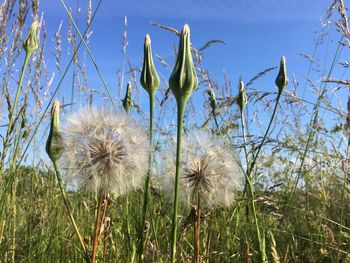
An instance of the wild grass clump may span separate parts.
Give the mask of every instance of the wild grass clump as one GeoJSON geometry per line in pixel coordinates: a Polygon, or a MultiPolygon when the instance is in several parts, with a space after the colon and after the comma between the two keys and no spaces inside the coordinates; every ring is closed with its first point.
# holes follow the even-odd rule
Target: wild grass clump
{"type": "MultiPolygon", "coordinates": [[[[91,29],[102,1],[88,3],[75,11],[60,0],[67,16],[51,37],[46,29],[45,16],[39,16],[39,1],[8,0],[0,4],[0,65],[1,69],[0,128],[1,141],[0,178],[0,262],[287,262],[350,262],[350,197],[349,188],[350,100],[342,99],[349,84],[347,78],[350,34],[345,3],[340,0],[331,1],[316,39],[313,54],[301,54],[310,69],[304,76],[296,76],[284,55],[279,61],[269,61],[273,66],[252,74],[251,79],[239,79],[237,88],[226,75],[222,84],[204,66],[205,53],[212,44],[224,44],[222,40],[210,40],[199,49],[190,42],[190,26],[185,25],[181,32],[169,26],[154,24],[158,30],[165,30],[179,38],[179,44],[172,61],[166,61],[156,49],[152,54],[150,34],[146,35],[143,45],[144,57],[136,61],[127,61],[128,33],[126,16],[122,41],[122,65],[117,70],[117,91],[106,84],[100,65],[96,62],[89,44],[91,29]],[[92,63],[101,82],[102,90],[91,89],[87,77],[87,63],[92,63]],[[144,90],[148,93],[149,109],[143,109],[139,102],[144,90]],[[273,78],[267,91],[257,88],[261,79],[273,78]],[[76,24],[76,16],[87,18],[83,32],[76,24]],[[47,39],[54,39],[55,45],[53,52],[47,45],[47,39]],[[68,77],[71,86],[62,88],[68,77]],[[173,65],[172,74],[162,68],[168,69],[173,65]],[[334,30],[338,39],[333,42],[334,30]]],[[[169,38],[160,40],[171,46],[175,44],[169,38]]],[[[191,38],[197,37],[193,30],[191,38]]]]}

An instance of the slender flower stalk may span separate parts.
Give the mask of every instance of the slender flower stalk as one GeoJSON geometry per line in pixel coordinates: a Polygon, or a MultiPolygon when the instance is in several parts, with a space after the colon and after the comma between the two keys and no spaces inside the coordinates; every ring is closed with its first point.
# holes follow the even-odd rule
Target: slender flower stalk
{"type": "Polygon", "coordinates": [[[181,157],[181,145],[183,125],[184,111],[188,100],[192,93],[198,87],[198,81],[193,62],[191,51],[190,34],[190,30],[189,25],[185,24],[181,33],[176,63],[169,79],[169,86],[176,99],[177,105],[177,136],[176,159],[176,167],[174,187],[173,213],[172,218],[171,245],[170,263],[174,263],[176,259],[177,222],[177,218],[179,190],[180,169],[181,157]]]}
{"type": "Polygon", "coordinates": [[[89,262],[89,258],[88,253],[86,247],[75,220],[70,207],[71,207],[62,184],[60,175],[59,171],[58,162],[62,155],[64,151],[64,145],[62,136],[60,131],[59,120],[59,103],[56,99],[51,109],[51,119],[50,130],[46,145],[46,151],[53,164],[56,176],[65,207],[69,218],[80,243],[86,258],[87,262],[89,262]]]}
{"type": "Polygon", "coordinates": [[[144,232],[146,220],[146,215],[148,207],[149,193],[151,171],[153,160],[153,115],[154,107],[155,95],[160,83],[159,77],[154,65],[153,61],[151,44],[151,40],[148,34],[145,36],[144,47],[144,52],[142,72],[140,78],[140,82],[144,89],[148,92],[149,96],[150,123],[149,124],[149,133],[150,151],[149,156],[148,171],[145,184],[144,191],[144,200],[143,205],[141,226],[139,231],[139,235],[140,241],[138,250],[140,263],[144,261],[144,246],[145,234],[144,232]]]}
{"type": "Polygon", "coordinates": [[[26,53],[24,61],[22,65],[20,76],[13,104],[12,105],[12,110],[10,115],[4,142],[3,147],[3,151],[1,155],[0,174],[2,174],[7,149],[9,145],[10,135],[14,128],[13,125],[14,117],[16,113],[18,105],[19,96],[21,89],[25,71],[30,58],[35,51],[39,48],[39,41],[37,37],[38,22],[35,20],[32,24],[30,28],[29,32],[23,43],[23,48],[26,53]]]}
{"type": "MultiPolygon", "coordinates": [[[[130,262],[134,262],[135,255],[136,251],[136,246],[134,242],[132,240],[131,234],[131,230],[129,218],[129,201],[128,194],[125,199],[126,205],[125,203],[126,209],[126,223],[128,242],[128,253],[129,253],[131,249],[130,258],[130,262]]],[[[128,113],[134,106],[131,93],[131,87],[132,87],[130,82],[128,82],[125,96],[123,100],[122,101],[125,112],[128,113]]],[[[104,244],[106,243],[106,239],[105,238],[104,244]]]]}
{"type": "MultiPolygon", "coordinates": [[[[251,174],[255,166],[257,159],[262,148],[270,131],[271,126],[275,117],[280,99],[284,89],[288,84],[288,78],[286,72],[286,60],[284,56],[281,57],[280,67],[279,72],[277,77],[275,83],[278,89],[277,96],[273,112],[263,138],[260,144],[256,153],[253,157],[252,162],[247,166],[246,177],[248,184],[248,188],[250,193],[252,210],[254,218],[259,245],[261,260],[262,262],[266,262],[267,259],[265,243],[265,240],[260,231],[257,213],[256,213],[254,189],[251,180],[251,174]]],[[[244,129],[244,126],[241,127],[244,129]]]]}

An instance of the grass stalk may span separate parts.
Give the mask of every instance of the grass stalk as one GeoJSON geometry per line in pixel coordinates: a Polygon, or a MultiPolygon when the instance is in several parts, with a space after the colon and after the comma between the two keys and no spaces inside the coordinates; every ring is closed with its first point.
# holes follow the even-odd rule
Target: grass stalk
{"type": "Polygon", "coordinates": [[[194,258],[193,262],[196,263],[200,263],[200,219],[201,215],[200,204],[200,194],[198,190],[197,192],[197,199],[196,216],[196,220],[194,226],[194,258]]]}
{"type": "Polygon", "coordinates": [[[56,177],[60,190],[61,195],[63,199],[66,210],[67,213],[75,232],[78,238],[83,251],[87,262],[89,262],[89,259],[88,252],[82,237],[71,210],[70,205],[70,204],[66,195],[66,193],[62,185],[61,179],[58,167],[58,163],[57,161],[53,161],[54,168],[56,177]]]}

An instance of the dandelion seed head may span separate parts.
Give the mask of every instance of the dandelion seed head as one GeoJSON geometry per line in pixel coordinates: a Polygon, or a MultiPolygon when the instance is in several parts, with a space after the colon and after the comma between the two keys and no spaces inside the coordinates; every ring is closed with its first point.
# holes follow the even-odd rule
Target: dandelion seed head
{"type": "Polygon", "coordinates": [[[94,192],[102,191],[118,195],[122,195],[131,190],[138,188],[142,183],[147,170],[148,161],[148,137],[143,128],[127,115],[123,113],[116,113],[110,110],[98,110],[95,108],[86,108],[74,114],[68,118],[67,122],[62,128],[65,145],[65,152],[61,166],[66,170],[68,182],[72,183],[79,188],[84,188],[89,191],[94,192]]]}
{"type": "MultiPolygon", "coordinates": [[[[180,190],[180,200],[186,204],[195,206],[197,193],[200,193],[202,208],[212,208],[222,206],[230,206],[234,200],[235,195],[237,191],[242,190],[244,183],[244,176],[236,158],[233,149],[226,144],[223,138],[210,134],[208,132],[196,130],[188,133],[184,136],[182,143],[182,156],[181,167],[180,190]]],[[[162,155],[164,160],[162,183],[164,191],[171,196],[174,192],[175,172],[175,162],[176,150],[173,144],[170,151],[162,155]]]]}

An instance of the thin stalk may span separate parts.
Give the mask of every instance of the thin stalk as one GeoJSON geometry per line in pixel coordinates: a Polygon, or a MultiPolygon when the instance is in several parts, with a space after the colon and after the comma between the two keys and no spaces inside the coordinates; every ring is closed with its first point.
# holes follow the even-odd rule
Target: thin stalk
{"type": "Polygon", "coordinates": [[[109,98],[112,105],[115,110],[117,109],[113,99],[108,88],[106,83],[101,73],[97,64],[94,59],[94,58],[91,53],[89,48],[88,47],[84,38],[71,15],[68,9],[63,0],[60,0],[68,16],[79,35],[80,38],[85,47],[88,54],[102,82],[104,88],[109,98]]]}
{"type": "Polygon", "coordinates": [[[57,161],[53,161],[53,162],[55,173],[58,183],[60,190],[64,203],[65,207],[72,225],[76,234],[78,238],[82,248],[84,252],[85,257],[87,261],[88,262],[89,262],[89,258],[86,246],[80,233],[78,227],[76,223],[73,215],[71,211],[70,205],[66,195],[66,193],[62,185],[62,184],[59,171],[58,168],[58,163],[57,161]]]}
{"type": "Polygon", "coordinates": [[[176,253],[177,230],[177,219],[178,205],[179,187],[181,156],[181,150],[182,132],[183,126],[184,112],[187,100],[186,96],[181,98],[177,99],[177,107],[178,111],[177,122],[177,142],[176,165],[175,188],[174,194],[173,209],[172,221],[171,242],[171,253],[170,257],[171,263],[175,263],[176,253]]]}
{"type": "MultiPolygon", "coordinates": [[[[245,109],[241,110],[240,115],[242,131],[243,141],[243,145],[245,156],[246,164],[247,169],[249,164],[248,157],[247,145],[246,138],[246,128],[244,114],[244,110],[245,109]]],[[[248,179],[246,177],[246,180],[243,195],[245,194],[248,183],[248,179]]]]}
{"type": "Polygon", "coordinates": [[[211,234],[212,222],[208,217],[206,221],[208,222],[207,228],[207,232],[206,249],[206,263],[209,263],[210,261],[210,254],[211,238],[211,234]]]}
{"type": "Polygon", "coordinates": [[[129,262],[133,263],[135,259],[135,254],[136,250],[135,245],[132,238],[131,233],[131,228],[129,218],[129,208],[130,204],[129,203],[129,199],[127,195],[126,197],[126,219],[127,233],[128,243],[127,241],[128,251],[128,256],[127,254],[128,260],[130,256],[130,260],[129,262]],[[130,252],[131,250],[131,254],[130,252]]]}
{"type": "Polygon", "coordinates": [[[107,225],[105,225],[104,232],[104,240],[103,244],[104,242],[103,257],[103,262],[106,263],[107,261],[107,246],[108,236],[110,232],[110,222],[109,220],[107,225]]]}
{"type": "Polygon", "coordinates": [[[194,225],[194,258],[193,262],[195,263],[199,263],[200,247],[200,216],[201,212],[200,207],[200,194],[198,190],[197,195],[197,200],[196,217],[196,221],[194,225]]]}
{"type": "Polygon", "coordinates": [[[255,205],[255,198],[254,189],[252,184],[250,175],[253,170],[260,152],[262,148],[269,133],[271,126],[276,114],[280,98],[281,98],[282,92],[278,92],[273,112],[263,138],[260,144],[251,164],[248,168],[246,172],[246,180],[248,184],[248,188],[251,199],[251,203],[254,220],[254,221],[256,228],[256,232],[259,244],[260,254],[261,252],[261,258],[262,262],[265,262],[267,258],[265,247],[265,243],[261,235],[258,218],[255,205]]]}
{"type": "Polygon", "coordinates": [[[102,203],[104,199],[102,193],[100,193],[99,196],[98,200],[98,204],[96,216],[95,225],[95,232],[94,236],[92,252],[91,259],[91,263],[95,263],[97,251],[99,238],[100,232],[100,228],[102,220],[101,219],[101,213],[102,203]]]}
{"type": "Polygon", "coordinates": [[[150,150],[149,157],[148,171],[145,184],[144,193],[144,198],[142,216],[142,222],[141,226],[140,233],[139,233],[141,241],[139,245],[139,253],[140,259],[139,257],[140,262],[143,262],[144,252],[145,233],[144,232],[146,219],[146,215],[148,207],[149,195],[150,180],[151,174],[151,168],[153,160],[153,116],[154,104],[155,94],[150,93],[149,96],[150,114],[149,143],[150,150]]]}
{"type": "Polygon", "coordinates": [[[269,132],[277,110],[280,98],[281,98],[282,93],[280,91],[277,96],[276,101],[273,112],[263,138],[258,148],[257,152],[254,157],[252,162],[248,170],[247,169],[247,174],[249,177],[255,165],[260,152],[266,140],[267,136],[269,132]]]}
{"type": "Polygon", "coordinates": [[[1,155],[0,171],[0,175],[2,175],[7,149],[9,145],[9,137],[13,128],[13,122],[14,116],[17,110],[19,97],[20,92],[24,76],[24,75],[31,53],[26,52],[25,58],[22,67],[19,81],[15,97],[13,104],[12,111],[9,120],[6,133],[3,147],[3,151],[1,155]]]}

